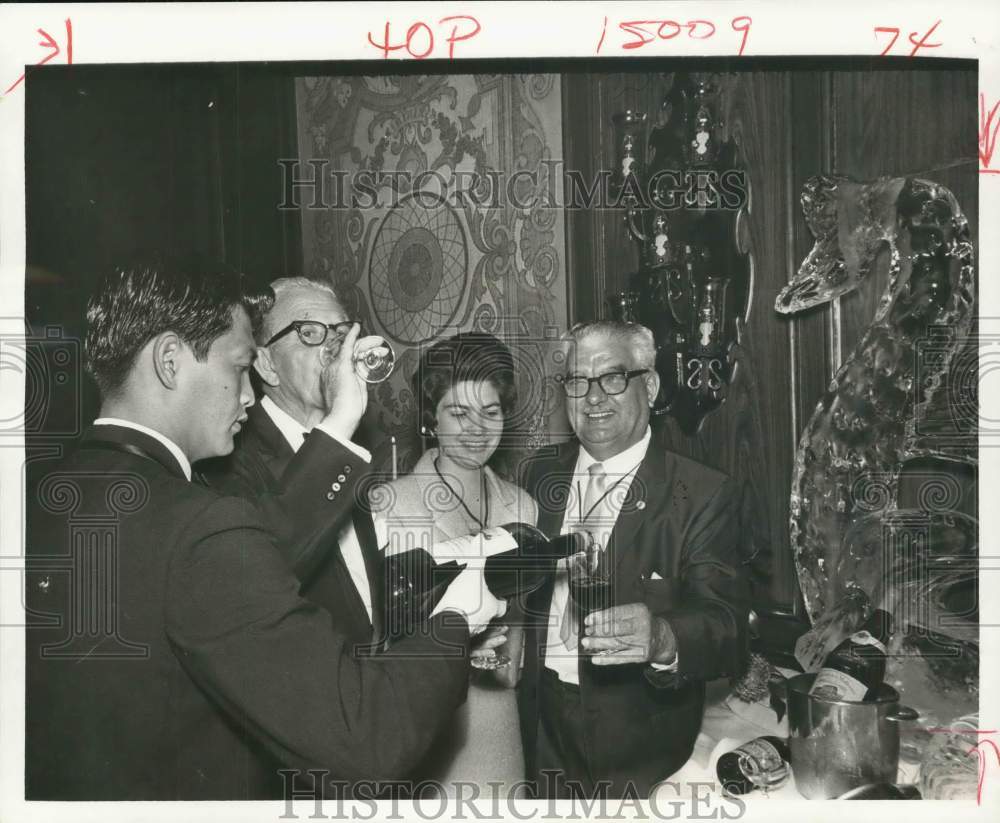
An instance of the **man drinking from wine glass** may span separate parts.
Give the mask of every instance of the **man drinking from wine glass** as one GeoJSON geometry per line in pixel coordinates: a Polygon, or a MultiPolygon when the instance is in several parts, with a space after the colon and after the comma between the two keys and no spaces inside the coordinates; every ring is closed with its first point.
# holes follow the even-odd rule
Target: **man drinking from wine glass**
{"type": "Polygon", "coordinates": [[[678,770],[690,756],[701,725],[705,680],[738,673],[745,659],[748,586],[740,561],[736,503],[732,482],[722,473],[665,449],[651,433],[648,418],[659,388],[653,334],[641,325],[603,321],[577,325],[566,334],[566,371],[559,379],[565,392],[569,420],[577,439],[529,459],[524,471],[525,487],[539,505],[539,527],[550,536],[575,530],[585,532],[592,547],[589,557],[568,561],[552,580],[525,601],[525,662],[517,696],[528,775],[540,796],[567,797],[578,791],[618,797],[632,791],[646,797],[652,786],[678,770]]]}
{"type": "MultiPolygon", "coordinates": [[[[347,335],[354,325],[330,285],[297,277],[276,279],[271,285],[275,298],[256,333],[257,354],[253,367],[259,380],[262,401],[248,410],[248,417],[231,456],[202,465],[212,486],[256,501],[279,488],[288,497],[304,496],[309,490],[296,487],[302,478],[287,469],[312,430],[327,431],[325,420],[343,401],[330,378],[329,361],[341,352],[347,335]]],[[[369,464],[371,453],[344,437],[339,442],[351,459],[341,461],[324,493],[333,506],[346,505],[351,515],[343,518],[335,541],[284,544],[289,565],[302,582],[302,595],[335,614],[335,621],[359,647],[375,644],[382,634],[383,586],[380,554],[371,516],[364,507],[353,505],[355,495],[363,499],[356,476],[351,475],[356,463],[369,464]]],[[[279,534],[287,527],[281,511],[270,510],[272,525],[279,534]]],[[[358,377],[362,397],[367,400],[366,386],[358,377]]],[[[381,338],[362,338],[371,345],[381,338]]]]}

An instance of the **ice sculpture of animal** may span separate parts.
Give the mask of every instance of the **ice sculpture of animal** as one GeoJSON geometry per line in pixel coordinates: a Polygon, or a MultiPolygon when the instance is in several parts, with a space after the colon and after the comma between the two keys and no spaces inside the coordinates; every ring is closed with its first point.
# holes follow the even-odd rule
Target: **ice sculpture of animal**
{"type": "Polygon", "coordinates": [[[805,218],[817,241],[795,277],[776,298],[776,312],[790,314],[826,303],[857,288],[874,270],[881,251],[888,251],[889,281],[870,326],[837,372],[800,437],[793,474],[790,525],[796,569],[807,610],[813,622],[835,610],[860,589],[870,601],[888,574],[897,575],[906,597],[926,607],[941,592],[929,591],[944,582],[968,582],[968,563],[949,574],[948,561],[964,562],[976,552],[976,520],[934,504],[942,489],[929,488],[929,507],[903,511],[896,506],[900,472],[905,463],[925,455],[974,465],[976,456],[972,448],[935,449],[934,439],[921,438],[917,423],[941,387],[953,357],[967,340],[973,319],[974,257],[967,223],[953,194],[943,186],[921,179],[897,178],[861,183],[843,177],[817,176],[807,182],[801,198],[805,218]],[[942,569],[928,579],[926,552],[936,552],[942,569]],[[932,538],[915,542],[893,537],[916,528],[932,538]],[[934,356],[918,360],[931,341],[934,356]],[[899,557],[885,556],[898,549],[899,557]]]}

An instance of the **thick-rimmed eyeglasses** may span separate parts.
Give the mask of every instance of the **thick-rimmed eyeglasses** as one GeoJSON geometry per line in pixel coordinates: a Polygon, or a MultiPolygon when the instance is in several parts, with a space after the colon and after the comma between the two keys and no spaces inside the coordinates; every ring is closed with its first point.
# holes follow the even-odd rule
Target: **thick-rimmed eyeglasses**
{"type": "Polygon", "coordinates": [[[356,320],[347,320],[333,324],[325,324],[318,321],[298,320],[292,322],[272,336],[264,345],[269,346],[294,330],[303,344],[309,346],[319,346],[325,343],[330,332],[334,333],[338,340],[342,344],[354,323],[361,323],[356,320]]]}
{"type": "Polygon", "coordinates": [[[596,382],[605,394],[611,396],[624,393],[628,386],[629,381],[633,378],[647,373],[649,369],[638,369],[636,370],[609,372],[593,377],[586,377],[578,375],[558,376],[554,379],[561,383],[567,396],[573,398],[583,398],[589,393],[591,385],[596,382]]]}

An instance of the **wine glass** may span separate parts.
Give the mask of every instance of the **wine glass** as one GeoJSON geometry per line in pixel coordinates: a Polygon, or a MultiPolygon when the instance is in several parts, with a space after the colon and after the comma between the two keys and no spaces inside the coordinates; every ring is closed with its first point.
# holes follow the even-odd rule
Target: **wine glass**
{"type": "Polygon", "coordinates": [[[788,764],[781,758],[760,757],[752,753],[745,753],[740,755],[740,766],[747,779],[759,790],[764,797],[768,797],[768,791],[773,788],[779,788],[787,782],[790,776],[790,770],[788,764]]]}
{"type": "Polygon", "coordinates": [[[470,662],[472,668],[483,671],[492,671],[509,666],[512,661],[508,655],[493,651],[493,654],[489,656],[472,656],[470,662]]]}
{"type": "MultiPolygon", "coordinates": [[[[375,384],[382,382],[388,378],[392,372],[395,362],[395,353],[388,341],[378,335],[369,335],[356,340],[352,361],[355,373],[366,383],[375,384]]],[[[321,356],[324,367],[328,367],[340,352],[342,340],[334,334],[323,345],[321,356]]]]}
{"type": "Polygon", "coordinates": [[[356,374],[367,383],[375,384],[385,381],[392,373],[395,362],[395,353],[388,341],[379,337],[368,337],[358,341],[355,347],[353,361],[356,374]],[[361,346],[366,342],[380,341],[376,344],[361,346]]]}
{"type": "Polygon", "coordinates": [[[489,654],[485,656],[471,656],[470,663],[473,668],[484,671],[493,671],[508,666],[511,661],[510,657],[506,654],[498,653],[495,649],[491,649],[489,654]]]}
{"type": "Polygon", "coordinates": [[[585,617],[594,612],[609,608],[613,605],[613,591],[611,578],[609,572],[601,567],[602,550],[593,533],[585,530],[580,530],[585,538],[585,549],[569,557],[568,563],[569,571],[569,590],[570,598],[576,606],[581,630],[585,617]]]}

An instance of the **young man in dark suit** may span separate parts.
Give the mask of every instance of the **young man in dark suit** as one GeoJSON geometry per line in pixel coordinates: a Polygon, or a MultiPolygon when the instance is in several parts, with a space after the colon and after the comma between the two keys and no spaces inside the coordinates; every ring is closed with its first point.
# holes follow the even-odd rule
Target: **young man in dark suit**
{"type": "Polygon", "coordinates": [[[748,586],[741,565],[733,486],[724,474],[658,446],[649,429],[649,413],[659,386],[652,333],[640,325],[604,321],[576,326],[567,336],[566,374],[562,376],[569,419],[578,440],[543,452],[526,466],[525,486],[539,505],[539,527],[551,536],[574,529],[591,533],[596,550],[594,572],[611,580],[613,606],[592,613],[582,621],[569,593],[569,566],[562,563],[553,581],[530,596],[526,603],[525,662],[517,696],[528,774],[540,796],[568,796],[577,791],[616,797],[636,793],[646,797],[652,786],[678,770],[690,756],[701,724],[705,680],[737,673],[745,663],[748,586]]]}
{"type": "MultiPolygon", "coordinates": [[[[148,267],[114,271],[88,305],[87,359],[102,392],[101,414],[70,458],[40,479],[37,499],[29,506],[26,655],[26,798],[88,800],[250,799],[282,796],[281,768],[315,771],[316,786],[332,795],[357,779],[402,777],[411,769],[465,697],[469,635],[502,611],[474,571],[463,572],[449,587],[431,620],[385,655],[363,658],[354,653],[352,638],[323,611],[299,595],[299,586],[259,510],[243,498],[223,496],[192,478],[191,462],[229,452],[253,402],[248,376],[256,353],[250,322],[268,302],[244,298],[238,279],[225,273],[148,267]]],[[[325,544],[352,508],[351,489],[366,472],[366,462],[347,446],[367,399],[349,356],[359,333],[355,325],[326,377],[337,400],[287,468],[308,493],[265,501],[283,508],[288,518],[288,537],[297,547],[325,544]],[[349,493],[329,494],[335,482],[349,493]]]]}

